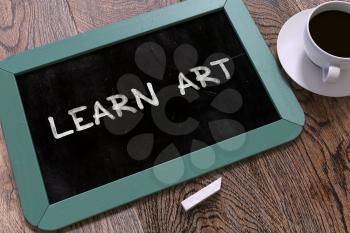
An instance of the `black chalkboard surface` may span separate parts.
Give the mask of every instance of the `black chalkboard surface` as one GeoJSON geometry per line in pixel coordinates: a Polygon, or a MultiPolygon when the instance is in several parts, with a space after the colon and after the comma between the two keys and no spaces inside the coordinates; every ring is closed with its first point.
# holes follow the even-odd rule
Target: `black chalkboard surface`
{"type": "Polygon", "coordinates": [[[17,76],[17,82],[50,204],[54,203],[146,169],[163,162],[271,123],[281,119],[238,37],[223,10],[213,13],[92,52],[17,76]],[[113,95],[115,101],[122,102],[127,97],[128,101],[119,112],[113,109],[113,95]],[[73,121],[73,116],[82,119],[78,123],[73,121]],[[179,88],[179,76],[184,85],[179,88]],[[190,71],[197,66],[201,68],[190,71]],[[78,131],[76,124],[81,126],[78,131]]]}

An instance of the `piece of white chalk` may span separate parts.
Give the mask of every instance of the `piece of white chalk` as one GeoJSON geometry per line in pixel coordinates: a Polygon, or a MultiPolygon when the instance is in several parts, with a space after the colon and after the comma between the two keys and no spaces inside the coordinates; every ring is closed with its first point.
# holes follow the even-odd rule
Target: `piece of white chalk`
{"type": "Polygon", "coordinates": [[[221,182],[222,178],[220,176],[220,178],[211,183],[194,194],[182,201],[181,204],[185,210],[186,211],[187,211],[196,206],[200,203],[202,202],[213,195],[221,189],[221,182]]]}

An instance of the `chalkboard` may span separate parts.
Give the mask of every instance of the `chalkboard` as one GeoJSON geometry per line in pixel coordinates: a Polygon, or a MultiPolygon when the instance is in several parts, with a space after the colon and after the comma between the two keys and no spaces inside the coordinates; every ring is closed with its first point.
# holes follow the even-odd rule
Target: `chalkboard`
{"type": "Polygon", "coordinates": [[[278,68],[242,3],[238,1],[228,3],[222,0],[202,1],[192,0],[149,14],[28,52],[0,63],[0,76],[11,76],[15,82],[0,80],[8,89],[0,100],[5,107],[0,111],[1,116],[4,120],[4,129],[25,215],[33,225],[46,229],[54,229],[162,189],[247,157],[295,138],[302,130],[303,114],[294,96],[279,74],[278,68]],[[102,199],[91,207],[88,203],[97,199],[102,199]],[[158,21],[162,18],[164,26],[158,21]],[[11,103],[5,99],[13,99],[11,103]]]}
{"type": "Polygon", "coordinates": [[[169,160],[235,136],[246,131],[252,130],[280,119],[258,75],[224,12],[220,11],[118,44],[34,71],[18,76],[17,81],[50,203],[59,201],[151,167],[160,162],[165,162],[169,160]],[[134,88],[151,98],[146,83],[151,83],[160,104],[156,106],[145,102],[143,111],[139,109],[131,90],[134,88]],[[121,117],[111,108],[112,103],[105,98],[121,93],[130,99],[127,106],[137,109],[136,113],[124,109],[121,117]],[[196,74],[189,69],[198,66],[205,66],[212,71],[209,77],[218,79],[220,83],[209,81],[207,87],[203,87],[196,79],[196,74]],[[74,123],[67,111],[82,106],[87,108],[78,114],[84,119],[83,125],[91,122],[95,125],[81,131],[76,131],[74,123]],[[107,116],[101,118],[102,124],[96,125],[94,121],[94,105],[96,100],[116,118],[114,120],[107,116]],[[54,119],[57,131],[75,130],[74,133],[58,139],[54,138],[48,119],[51,115],[54,119]],[[178,85],[180,71],[196,86],[185,88],[185,95],[181,95],[178,85]],[[224,72],[219,65],[211,66],[210,63],[226,58],[230,60],[224,64],[231,77],[227,80],[224,72]]]}

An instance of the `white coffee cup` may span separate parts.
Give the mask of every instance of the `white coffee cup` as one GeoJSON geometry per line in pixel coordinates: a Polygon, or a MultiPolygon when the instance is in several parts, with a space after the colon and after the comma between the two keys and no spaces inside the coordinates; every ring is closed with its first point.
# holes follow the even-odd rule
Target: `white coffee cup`
{"type": "MultiPolygon", "coordinates": [[[[309,27],[311,19],[322,12],[334,10],[338,11],[342,11],[350,14],[350,3],[345,2],[341,1],[330,1],[322,4],[312,10],[308,18],[305,32],[304,37],[304,48],[307,55],[312,62],[323,69],[323,82],[329,83],[333,83],[337,81],[341,75],[342,70],[346,69],[350,69],[350,57],[341,57],[333,55],[327,52],[318,46],[313,39],[310,32],[309,27]]],[[[347,30],[350,30],[350,24],[349,27],[347,30]]]]}

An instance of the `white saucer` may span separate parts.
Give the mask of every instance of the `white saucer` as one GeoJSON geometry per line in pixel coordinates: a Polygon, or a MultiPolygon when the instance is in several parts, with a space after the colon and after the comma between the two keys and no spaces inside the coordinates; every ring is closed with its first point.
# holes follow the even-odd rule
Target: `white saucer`
{"type": "Polygon", "coordinates": [[[283,26],[279,34],[277,41],[277,50],[280,62],[288,75],[298,84],[302,87],[314,93],[325,96],[334,97],[350,96],[350,69],[346,70],[342,70],[341,78],[335,83],[324,83],[322,80],[322,69],[317,66],[309,60],[304,51],[303,39],[306,22],[311,10],[305,10],[291,17],[283,26]]]}

